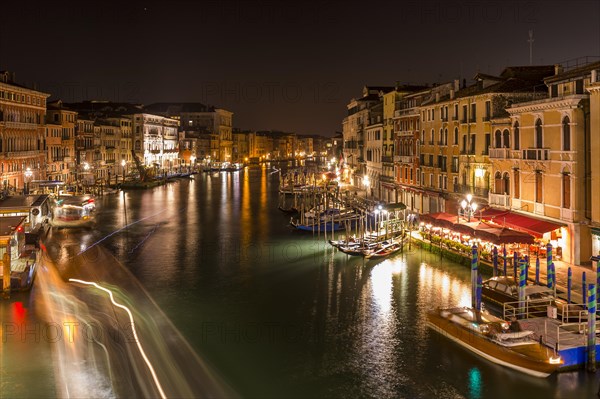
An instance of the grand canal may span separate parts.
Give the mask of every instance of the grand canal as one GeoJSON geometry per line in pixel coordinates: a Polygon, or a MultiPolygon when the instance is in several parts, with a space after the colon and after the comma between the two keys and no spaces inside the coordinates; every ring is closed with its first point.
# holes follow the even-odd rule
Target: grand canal
{"type": "MultiPolygon", "coordinates": [[[[197,174],[194,179],[178,181],[152,190],[130,191],[100,198],[97,229],[82,232],[54,231],[50,234],[48,251],[60,263],[84,254],[107,250],[121,262],[92,262],[97,278],[117,276],[126,289],[136,279],[193,348],[204,366],[223,384],[242,397],[474,398],[596,398],[599,376],[584,371],[563,373],[543,379],[526,376],[480,359],[427,328],[425,313],[434,306],[469,304],[470,270],[415,248],[384,261],[366,261],[341,254],[324,243],[324,238],[291,230],[288,217],[277,209],[279,176],[266,166],[233,173],[197,174]],[[121,267],[132,274],[119,272],[121,267]]],[[[60,373],[50,365],[57,357],[51,343],[16,343],[3,339],[3,391],[15,396],[52,396],[62,391],[54,386],[53,375],[60,373]],[[7,373],[8,364],[20,364],[15,372],[7,373]],[[15,361],[19,356],[32,359],[26,363],[15,361]]],[[[34,313],[45,288],[43,272],[32,292],[2,303],[3,322],[19,317],[19,305],[34,313]]],[[[107,391],[95,390],[88,395],[92,397],[107,391]]]]}

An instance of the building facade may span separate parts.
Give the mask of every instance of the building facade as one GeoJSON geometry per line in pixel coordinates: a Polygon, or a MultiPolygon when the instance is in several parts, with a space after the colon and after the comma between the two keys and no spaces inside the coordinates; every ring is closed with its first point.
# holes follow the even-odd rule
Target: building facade
{"type": "Polygon", "coordinates": [[[45,140],[46,134],[45,123],[47,98],[51,95],[22,86],[14,82],[13,75],[3,70],[0,74],[0,173],[3,192],[19,192],[24,189],[26,180],[46,179],[46,155],[45,140]]]}

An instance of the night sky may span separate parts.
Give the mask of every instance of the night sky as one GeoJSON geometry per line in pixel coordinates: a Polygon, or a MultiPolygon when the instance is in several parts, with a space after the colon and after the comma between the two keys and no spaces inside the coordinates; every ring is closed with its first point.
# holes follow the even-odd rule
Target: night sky
{"type": "Polygon", "coordinates": [[[18,83],[33,86],[67,102],[94,99],[146,103],[172,101],[201,102],[234,111],[234,127],[263,130],[274,129],[306,134],[332,135],[340,129],[348,100],[360,96],[363,85],[392,85],[396,82],[419,84],[448,81],[457,78],[470,80],[477,71],[497,75],[505,65],[529,65],[528,30],[534,30],[533,64],[550,64],[578,57],[600,55],[600,0],[550,1],[417,1],[412,2],[264,1],[125,1],[118,2],[35,2],[17,1],[3,2],[0,17],[0,69],[15,72],[18,83]]]}

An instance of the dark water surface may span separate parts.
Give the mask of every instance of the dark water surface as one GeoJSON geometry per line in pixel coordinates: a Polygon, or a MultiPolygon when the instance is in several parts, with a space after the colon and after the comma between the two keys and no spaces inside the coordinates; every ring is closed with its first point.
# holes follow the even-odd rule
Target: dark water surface
{"type": "Polygon", "coordinates": [[[451,398],[593,398],[598,390],[598,377],[586,372],[563,373],[543,379],[523,375],[479,358],[429,329],[426,324],[426,311],[439,305],[466,305],[470,302],[469,269],[414,248],[385,261],[365,261],[339,253],[324,243],[324,238],[292,230],[288,223],[289,218],[277,209],[278,176],[264,167],[232,173],[199,174],[192,180],[183,180],[150,190],[132,191],[99,199],[98,228],[90,233],[96,240],[114,233],[101,242],[130,269],[199,354],[241,397],[451,398]]]}

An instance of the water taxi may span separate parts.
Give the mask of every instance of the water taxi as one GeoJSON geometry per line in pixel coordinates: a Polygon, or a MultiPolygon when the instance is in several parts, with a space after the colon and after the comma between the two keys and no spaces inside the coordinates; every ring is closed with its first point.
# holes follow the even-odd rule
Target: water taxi
{"type": "Polygon", "coordinates": [[[454,308],[440,308],[428,312],[428,323],[431,328],[478,355],[497,364],[534,376],[544,378],[549,376],[560,367],[562,360],[553,350],[540,343],[535,337],[533,331],[521,330],[517,321],[511,323],[483,311],[478,311],[468,307],[458,307],[454,308]]]}
{"type": "Polygon", "coordinates": [[[93,197],[88,195],[81,196],[62,196],[56,199],[55,200],[52,209],[52,215],[49,223],[54,227],[64,228],[65,227],[92,227],[95,223],[95,201],[93,197]]]}

